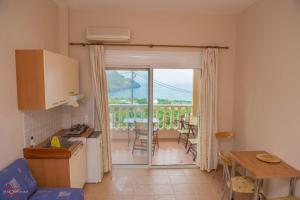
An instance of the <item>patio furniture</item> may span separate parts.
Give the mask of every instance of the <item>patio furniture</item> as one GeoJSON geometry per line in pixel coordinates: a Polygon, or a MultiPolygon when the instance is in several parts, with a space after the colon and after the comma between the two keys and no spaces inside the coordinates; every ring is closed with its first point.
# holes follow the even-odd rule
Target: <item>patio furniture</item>
{"type": "MultiPolygon", "coordinates": [[[[223,152],[224,154],[224,150],[220,148],[222,147],[220,145],[221,141],[228,140],[234,137],[234,133],[232,132],[223,131],[215,133],[216,138],[218,143],[218,152],[223,152]]],[[[213,177],[217,176],[216,175],[216,173],[218,169],[218,164],[217,167],[214,173],[213,177]]],[[[227,159],[231,160],[230,155],[222,155],[227,157],[227,159]]],[[[223,170],[223,180],[225,175],[224,167],[223,170]]],[[[231,167],[231,162],[229,162],[228,165],[229,166],[231,167]]]]}
{"type": "Polygon", "coordinates": [[[262,151],[232,151],[230,155],[232,160],[232,176],[236,175],[235,174],[236,166],[237,163],[243,167],[253,175],[256,179],[255,191],[254,196],[254,200],[259,199],[260,190],[263,185],[263,181],[266,179],[272,179],[285,178],[290,179],[290,184],[289,197],[283,197],[286,198],[290,198],[294,196],[295,191],[296,179],[300,177],[300,171],[294,168],[283,161],[279,163],[273,164],[275,163],[268,163],[257,159],[257,154],[265,154],[268,152],[262,151]]]}
{"type": "MultiPolygon", "coordinates": [[[[127,133],[128,147],[130,144],[130,127],[131,127],[136,123],[134,122],[148,123],[148,118],[126,118],[125,117],[124,122],[127,126],[127,133]]],[[[153,124],[155,125],[159,123],[159,120],[157,118],[153,118],[153,124]]]]}
{"type": "Polygon", "coordinates": [[[154,152],[155,150],[155,149],[156,144],[159,149],[159,137],[158,139],[159,131],[159,127],[157,126],[156,125],[153,129],[153,138],[154,152]]]}
{"type": "Polygon", "coordinates": [[[133,154],[135,150],[138,150],[147,151],[148,141],[148,123],[142,122],[135,122],[135,137],[133,145],[132,154],[133,154]]]}
{"type": "Polygon", "coordinates": [[[190,139],[188,140],[190,145],[189,146],[188,151],[187,149],[187,153],[191,152],[194,156],[193,161],[195,161],[197,157],[197,151],[198,139],[196,138],[192,138],[194,139],[190,139]]]}
{"type": "MultiPolygon", "coordinates": [[[[138,150],[147,151],[148,141],[148,123],[146,122],[135,122],[135,137],[133,145],[132,153],[134,153],[135,150],[138,150]]],[[[152,154],[154,155],[155,150],[156,146],[157,145],[159,149],[159,141],[158,137],[159,131],[158,127],[154,127],[154,129],[152,133],[152,154]]]]}
{"type": "Polygon", "coordinates": [[[178,140],[178,144],[181,142],[179,141],[183,141],[185,145],[185,149],[186,147],[187,149],[189,136],[191,131],[189,125],[188,127],[188,122],[185,120],[183,116],[181,116],[178,121],[179,126],[178,127],[177,131],[179,134],[178,140]]]}
{"type": "Polygon", "coordinates": [[[228,200],[232,200],[233,198],[233,193],[238,193],[251,194],[255,192],[255,180],[250,177],[246,176],[230,176],[229,167],[231,161],[228,157],[223,154],[223,152],[219,152],[219,157],[221,161],[222,159],[223,166],[225,173],[225,180],[226,184],[224,186],[223,193],[221,199],[221,200],[225,199],[224,198],[227,190],[229,192],[228,199],[228,200]]]}
{"type": "Polygon", "coordinates": [[[78,188],[39,188],[31,172],[25,159],[18,159],[11,164],[7,167],[0,171],[0,199],[7,200],[51,200],[84,200],[83,194],[83,190],[78,188]]]}
{"type": "Polygon", "coordinates": [[[197,134],[198,136],[197,131],[197,124],[188,123],[190,124],[188,125],[191,133],[193,134],[194,138],[189,138],[188,141],[189,146],[187,152],[187,153],[191,152],[194,156],[193,161],[195,161],[197,156],[197,149],[198,141],[197,134]]]}

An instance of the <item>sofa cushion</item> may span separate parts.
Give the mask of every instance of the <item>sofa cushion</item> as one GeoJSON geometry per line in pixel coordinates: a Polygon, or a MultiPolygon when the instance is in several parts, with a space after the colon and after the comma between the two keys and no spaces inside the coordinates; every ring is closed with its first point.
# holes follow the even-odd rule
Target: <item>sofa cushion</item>
{"type": "Polygon", "coordinates": [[[30,200],[82,200],[84,199],[83,195],[83,191],[82,189],[72,188],[40,188],[31,196],[30,200]]]}
{"type": "Polygon", "coordinates": [[[7,167],[0,171],[0,199],[3,200],[26,200],[36,191],[37,187],[37,186],[36,182],[31,173],[27,164],[26,160],[22,159],[18,159],[7,167]]]}

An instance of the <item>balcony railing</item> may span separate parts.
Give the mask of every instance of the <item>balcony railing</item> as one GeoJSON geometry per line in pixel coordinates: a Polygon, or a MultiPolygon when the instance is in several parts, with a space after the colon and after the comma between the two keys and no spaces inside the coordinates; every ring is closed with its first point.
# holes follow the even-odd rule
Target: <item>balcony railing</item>
{"type": "MultiPolygon", "coordinates": [[[[143,119],[148,118],[148,104],[110,104],[110,127],[113,129],[124,129],[124,130],[128,128],[128,124],[126,124],[125,119],[131,118],[136,119],[143,119]]],[[[153,105],[153,117],[159,120],[158,124],[160,129],[170,130],[178,128],[178,121],[181,115],[187,117],[191,115],[192,109],[192,105],[182,104],[176,104],[178,105],[170,104],[162,104],[158,105],[153,105]]]]}

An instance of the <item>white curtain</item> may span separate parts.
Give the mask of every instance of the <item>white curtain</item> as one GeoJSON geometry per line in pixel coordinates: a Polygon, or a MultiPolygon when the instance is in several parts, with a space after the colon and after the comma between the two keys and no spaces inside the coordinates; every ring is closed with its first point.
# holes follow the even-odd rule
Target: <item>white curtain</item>
{"type": "Polygon", "coordinates": [[[103,46],[90,46],[90,58],[92,77],[94,91],[94,95],[96,104],[96,109],[100,122],[100,126],[102,131],[103,143],[103,152],[104,172],[111,171],[112,167],[111,152],[111,145],[109,121],[109,110],[108,99],[106,75],[105,66],[105,52],[103,46]]]}
{"type": "Polygon", "coordinates": [[[218,126],[217,116],[218,92],[218,49],[213,49],[211,48],[203,50],[202,57],[202,61],[201,72],[199,82],[199,112],[199,139],[197,147],[198,147],[197,165],[199,166],[201,170],[205,170],[210,171],[216,168],[218,159],[217,156],[217,143],[213,133],[217,132],[218,126]]]}

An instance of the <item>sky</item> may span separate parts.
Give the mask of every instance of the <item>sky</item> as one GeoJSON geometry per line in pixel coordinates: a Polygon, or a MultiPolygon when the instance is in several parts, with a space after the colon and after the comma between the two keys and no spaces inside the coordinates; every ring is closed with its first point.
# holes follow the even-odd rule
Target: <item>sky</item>
{"type": "MultiPolygon", "coordinates": [[[[193,80],[193,69],[153,69],[153,82],[154,80],[153,89],[153,95],[154,99],[184,100],[190,101],[192,100],[193,80]]],[[[141,87],[134,89],[134,98],[148,98],[148,74],[147,70],[133,70],[134,74],[135,72],[134,79],[135,81],[140,84],[141,87]]],[[[131,97],[132,89],[126,89],[124,90],[118,91],[110,93],[110,96],[121,97],[131,97]]],[[[132,74],[130,70],[118,70],[119,73],[130,79],[132,74]]]]}
{"type": "Polygon", "coordinates": [[[174,84],[178,86],[178,84],[187,85],[191,85],[192,87],[193,79],[193,70],[191,69],[154,69],[154,73],[153,76],[154,80],[174,85],[172,84],[174,84]]]}

